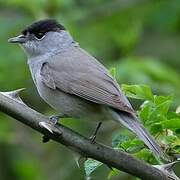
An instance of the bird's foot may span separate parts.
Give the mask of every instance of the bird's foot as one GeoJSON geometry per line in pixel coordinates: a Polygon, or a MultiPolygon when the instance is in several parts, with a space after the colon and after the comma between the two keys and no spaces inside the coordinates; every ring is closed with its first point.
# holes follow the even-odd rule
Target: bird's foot
{"type": "Polygon", "coordinates": [[[159,165],[155,165],[153,166],[160,170],[167,175],[170,180],[180,180],[180,178],[176,176],[175,172],[174,174],[173,166],[179,162],[180,161],[175,161],[167,164],[159,165]]]}
{"type": "Polygon", "coordinates": [[[58,121],[58,119],[59,121],[61,117],[62,119],[62,115],[53,115],[49,117],[50,122],[54,124],[55,125],[58,121]]]}
{"type": "Polygon", "coordinates": [[[96,139],[97,134],[102,124],[102,122],[99,122],[93,134],[91,134],[93,135],[89,137],[91,138],[89,138],[92,144],[93,143],[94,143],[96,139]]]}
{"type": "MultiPolygon", "coordinates": [[[[63,116],[60,115],[53,115],[49,117],[49,121],[45,122],[44,121],[39,123],[39,125],[47,130],[53,134],[54,132],[58,132],[59,134],[59,128],[58,130],[55,126],[60,118],[61,117],[63,116]]],[[[44,135],[43,138],[42,142],[45,143],[49,141],[50,140],[49,137],[48,137],[44,135]]]]}

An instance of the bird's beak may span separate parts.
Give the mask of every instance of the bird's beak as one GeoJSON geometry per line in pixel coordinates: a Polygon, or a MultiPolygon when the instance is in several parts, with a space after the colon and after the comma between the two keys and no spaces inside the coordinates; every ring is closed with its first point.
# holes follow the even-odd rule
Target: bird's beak
{"type": "Polygon", "coordinates": [[[8,39],[8,42],[13,43],[25,43],[27,41],[27,37],[26,36],[21,34],[20,36],[19,34],[19,36],[8,39]]]}

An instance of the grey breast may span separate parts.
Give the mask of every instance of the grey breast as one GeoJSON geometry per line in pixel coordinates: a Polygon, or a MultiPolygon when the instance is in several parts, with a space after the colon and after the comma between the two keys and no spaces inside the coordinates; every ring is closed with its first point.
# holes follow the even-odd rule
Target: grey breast
{"type": "Polygon", "coordinates": [[[52,60],[56,60],[63,56],[63,54],[60,54],[60,56],[58,55],[47,58],[42,57],[42,58],[35,59],[30,59],[28,63],[30,68],[31,74],[38,91],[39,95],[52,107],[59,113],[72,117],[81,118],[79,117],[87,118],[89,117],[90,119],[95,120],[105,119],[103,116],[101,119],[101,115],[102,107],[99,105],[81,98],[74,95],[72,95],[58,89],[52,90],[54,89],[49,88],[43,83],[40,71],[41,68],[43,63],[51,61],[52,63],[56,63],[52,60]]]}

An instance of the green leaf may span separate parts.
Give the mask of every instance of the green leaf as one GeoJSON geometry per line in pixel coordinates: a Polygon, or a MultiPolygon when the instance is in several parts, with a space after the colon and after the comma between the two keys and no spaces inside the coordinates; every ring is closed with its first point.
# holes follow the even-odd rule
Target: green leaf
{"type": "Polygon", "coordinates": [[[116,77],[116,68],[114,67],[110,69],[109,72],[115,79],[116,77]]]}
{"type": "Polygon", "coordinates": [[[177,135],[180,135],[180,129],[176,129],[175,132],[177,135]]]}
{"type": "Polygon", "coordinates": [[[134,154],[135,156],[136,157],[147,162],[153,163],[157,162],[155,158],[153,157],[152,152],[148,149],[145,148],[140,151],[134,154]]]}
{"type": "Polygon", "coordinates": [[[147,122],[146,120],[146,125],[150,125],[155,123],[167,120],[167,117],[166,117],[170,106],[172,102],[172,96],[166,96],[168,97],[162,96],[154,96],[154,102],[152,102],[152,103],[149,107],[149,116],[147,122]]]}
{"type": "Polygon", "coordinates": [[[115,136],[114,136],[112,140],[112,147],[118,147],[118,145],[123,143],[124,142],[129,140],[129,137],[125,135],[119,134],[115,136]]]}
{"type": "Polygon", "coordinates": [[[170,135],[171,136],[166,136],[162,139],[165,139],[163,141],[167,144],[171,144],[175,142],[178,138],[176,136],[170,135]]]}
{"type": "Polygon", "coordinates": [[[169,148],[170,146],[169,151],[171,154],[177,153],[175,154],[180,154],[180,140],[177,136],[171,135],[172,136],[167,136],[163,138],[163,142],[167,145],[166,146],[168,145],[169,148]]]}
{"type": "Polygon", "coordinates": [[[151,133],[155,135],[157,133],[158,133],[162,132],[163,128],[161,124],[160,123],[160,122],[165,121],[167,120],[166,116],[157,114],[155,117],[153,112],[153,115],[149,117],[151,118],[147,119],[149,120],[145,122],[147,123],[145,124],[148,129],[149,129],[151,133]],[[158,129],[159,127],[159,131],[158,129]]]}
{"type": "Polygon", "coordinates": [[[119,143],[119,147],[121,147],[126,150],[126,151],[130,153],[134,153],[140,150],[144,147],[144,143],[140,140],[136,138],[132,139],[134,140],[129,140],[121,143],[120,145],[119,143]]]}
{"type": "Polygon", "coordinates": [[[163,132],[163,129],[161,124],[157,123],[153,124],[150,128],[150,133],[154,135],[159,133],[163,132]]]}
{"type": "Polygon", "coordinates": [[[156,118],[158,115],[166,115],[168,111],[170,103],[171,102],[167,101],[163,103],[159,105],[158,104],[155,108],[154,106],[154,109],[150,117],[150,119],[156,118]]]}
{"type": "Polygon", "coordinates": [[[96,160],[88,158],[90,159],[86,160],[84,164],[86,176],[88,177],[99,167],[104,163],[102,163],[96,160]]]}
{"type": "Polygon", "coordinates": [[[156,114],[161,114],[166,115],[168,112],[170,106],[172,102],[172,96],[166,96],[168,97],[162,96],[154,96],[154,101],[156,108],[154,112],[156,114]]]}
{"type": "Polygon", "coordinates": [[[155,95],[154,98],[154,103],[157,105],[159,105],[165,102],[169,102],[169,100],[171,104],[172,103],[173,97],[173,95],[165,96],[159,96],[155,95]]]}
{"type": "Polygon", "coordinates": [[[180,119],[180,114],[178,114],[175,112],[168,112],[167,117],[167,119],[171,119],[178,118],[180,119]]]}
{"type": "Polygon", "coordinates": [[[108,179],[110,179],[115,176],[119,175],[120,171],[118,169],[114,168],[109,172],[108,177],[108,179]]]}
{"type": "Polygon", "coordinates": [[[180,127],[180,119],[178,118],[174,118],[176,119],[172,119],[160,122],[160,123],[164,129],[179,129],[180,127]]]}
{"type": "Polygon", "coordinates": [[[153,95],[150,87],[146,85],[126,85],[124,84],[120,87],[122,87],[122,89],[126,95],[127,96],[131,98],[146,100],[153,100],[153,95]]]}
{"type": "Polygon", "coordinates": [[[178,138],[177,137],[176,141],[175,141],[171,144],[172,146],[171,147],[174,152],[178,154],[180,154],[180,139],[178,138]]]}
{"type": "Polygon", "coordinates": [[[141,108],[139,112],[139,115],[142,122],[143,120],[144,125],[145,123],[149,118],[151,113],[152,113],[153,103],[150,101],[145,101],[141,106],[141,108]]]}

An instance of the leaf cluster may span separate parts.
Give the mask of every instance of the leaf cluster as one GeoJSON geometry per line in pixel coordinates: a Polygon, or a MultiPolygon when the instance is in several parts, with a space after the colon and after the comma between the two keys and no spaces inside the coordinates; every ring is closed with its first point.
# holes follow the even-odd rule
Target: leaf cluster
{"type": "MultiPolygon", "coordinates": [[[[167,154],[171,156],[178,154],[180,154],[180,115],[178,111],[174,112],[170,107],[173,102],[173,96],[171,95],[168,96],[154,95],[150,87],[146,85],[129,85],[123,84],[122,89],[127,97],[140,100],[142,102],[141,105],[137,111],[139,118],[143,124],[145,126],[167,154]]],[[[116,134],[112,139],[112,147],[117,150],[124,151],[131,154],[136,157],[151,164],[156,164],[159,162],[155,158],[150,150],[145,146],[143,142],[134,135],[131,134],[126,131],[121,131],[116,134]]],[[[103,164],[95,160],[89,159],[85,163],[85,170],[87,177],[91,176],[94,171],[98,168],[103,165],[103,164]]],[[[108,177],[109,179],[114,176],[120,173],[117,169],[112,169],[109,173],[108,177]]]]}

